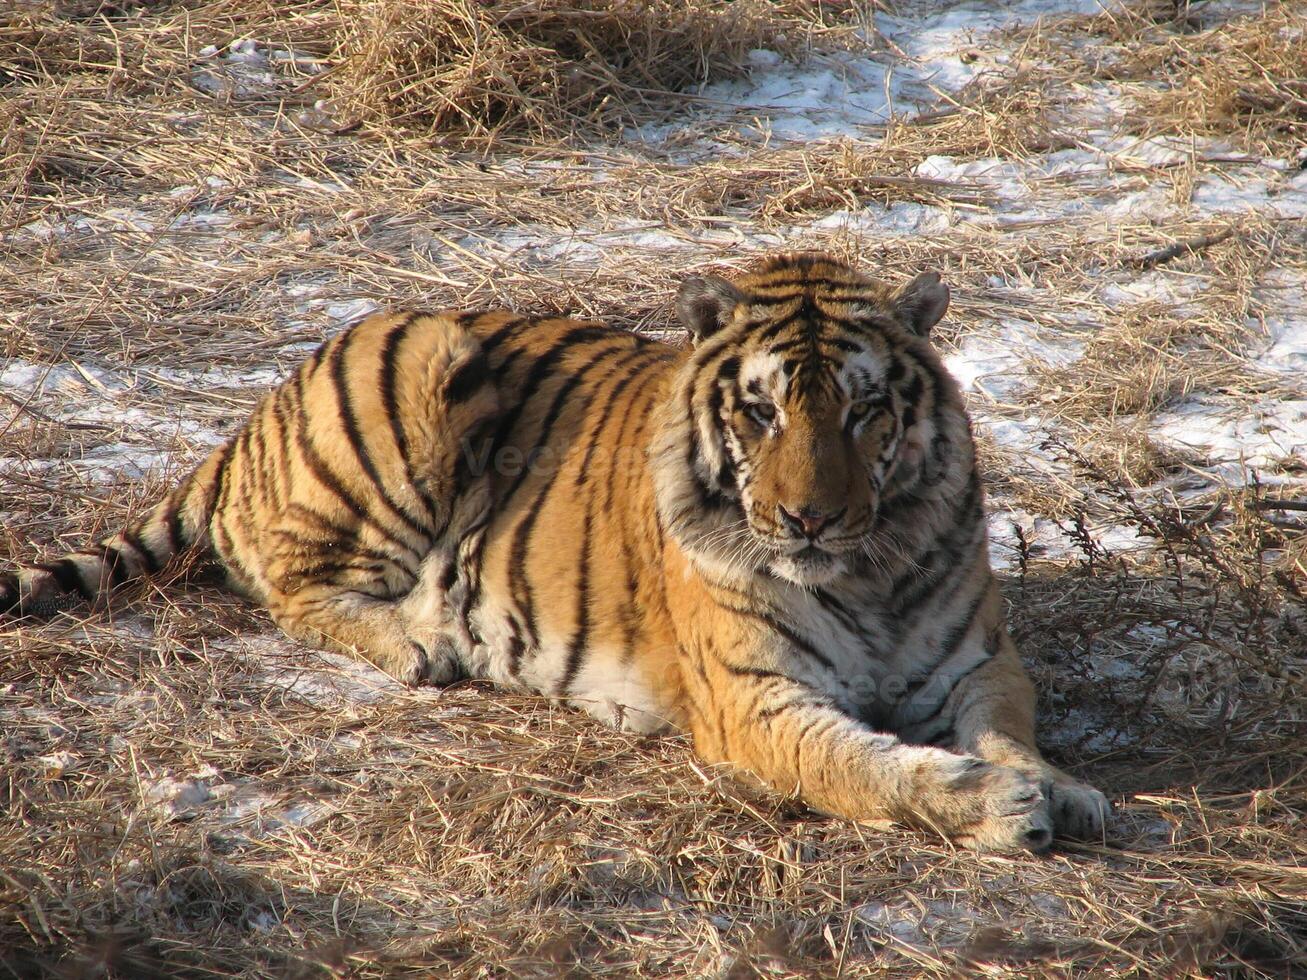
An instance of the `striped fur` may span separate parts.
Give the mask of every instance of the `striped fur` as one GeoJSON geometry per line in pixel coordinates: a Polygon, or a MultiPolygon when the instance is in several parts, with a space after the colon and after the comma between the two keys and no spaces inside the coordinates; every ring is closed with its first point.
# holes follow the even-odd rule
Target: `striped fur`
{"type": "Polygon", "coordinates": [[[695,346],[683,351],[594,323],[496,313],[375,315],[326,344],[258,407],[246,426],[138,524],[88,550],[0,579],[0,611],[41,614],[158,570],[185,548],[211,549],[240,589],[267,608],[284,631],[315,646],[358,654],[408,683],[474,676],[570,702],[613,724],[645,732],[688,728],[703,759],[729,764],[832,815],[908,822],[982,849],[1046,848],[1054,830],[1079,837],[1102,832],[1105,798],[1046,764],[1033,744],[1033,694],[1008,635],[987,554],[982,491],[961,396],[927,338],[948,304],[948,291],[929,273],[895,291],[824,255],[779,255],[740,280],[690,279],[677,301],[695,346]]]}

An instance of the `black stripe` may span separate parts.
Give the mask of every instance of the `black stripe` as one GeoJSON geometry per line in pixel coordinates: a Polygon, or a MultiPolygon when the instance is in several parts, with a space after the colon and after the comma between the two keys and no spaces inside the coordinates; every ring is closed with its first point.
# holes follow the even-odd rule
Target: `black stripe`
{"type": "MultiPolygon", "coordinates": [[[[529,543],[534,525],[540,514],[549,486],[547,485],[537,493],[526,514],[515,530],[510,551],[509,580],[509,591],[523,618],[523,625],[533,646],[538,643],[534,619],[534,597],[529,573],[526,565],[529,543]]],[[[519,656],[523,652],[520,644],[510,652],[510,670],[516,675],[519,656]]]]}
{"type": "Polygon", "coordinates": [[[380,377],[379,381],[382,404],[389,421],[393,438],[400,458],[404,467],[407,481],[410,486],[414,485],[407,440],[398,406],[396,389],[397,375],[397,356],[399,348],[407,336],[417,315],[411,314],[390,330],[385,339],[380,356],[380,377]]]}
{"type": "Polygon", "coordinates": [[[324,544],[329,547],[334,547],[338,544],[345,544],[352,550],[357,549],[357,525],[351,526],[338,523],[323,513],[311,510],[297,503],[293,503],[287,506],[286,516],[298,523],[311,525],[311,529],[318,532],[326,532],[326,536],[315,539],[307,539],[298,528],[281,532],[296,542],[302,544],[324,544]]]}
{"type": "Polygon", "coordinates": [[[763,668],[755,667],[751,665],[738,665],[719,657],[714,657],[729,674],[740,677],[748,677],[756,679],[779,680],[789,683],[798,683],[788,676],[782,673],[763,668]]]}
{"type": "Polygon", "coordinates": [[[159,571],[160,565],[159,561],[134,529],[125,529],[121,532],[124,539],[143,560],[143,564],[148,574],[153,574],[159,571]]]}
{"type": "Polygon", "coordinates": [[[444,391],[447,402],[452,405],[459,405],[467,401],[484,388],[490,378],[490,364],[482,353],[475,353],[467,359],[447,377],[444,383],[444,391]]]}
{"type": "Polygon", "coordinates": [[[50,573],[54,578],[61,592],[79,594],[84,600],[91,601],[96,597],[96,592],[83,578],[80,570],[75,560],[70,556],[54,562],[41,564],[36,567],[50,573]]]}
{"type": "Polygon", "coordinates": [[[105,546],[102,552],[101,559],[108,574],[111,588],[122,585],[132,577],[121,552],[113,546],[105,546]]]}
{"type": "MultiPolygon", "coordinates": [[[[637,348],[631,352],[631,356],[622,359],[618,364],[613,366],[612,371],[617,371],[633,361],[637,361],[634,367],[619,379],[611,388],[596,411],[592,413],[593,427],[575,477],[575,486],[580,487],[588,479],[590,464],[601,437],[612,429],[609,415],[613,406],[634,378],[640,375],[648,366],[645,349],[637,348]]],[[[608,483],[611,494],[611,478],[608,483]]]]}
{"type": "MultiPolygon", "coordinates": [[[[714,377],[708,383],[716,389],[716,378],[721,362],[709,359],[700,364],[686,387],[685,414],[689,425],[689,437],[687,441],[686,466],[690,474],[692,484],[696,490],[700,510],[707,510],[727,505],[729,500],[718,487],[710,486],[700,474],[700,462],[708,463],[702,456],[695,404],[695,398],[701,379],[711,372],[714,377]]],[[[712,358],[729,359],[723,350],[713,352],[712,358]]],[[[720,426],[720,420],[713,418],[714,430],[720,426]]]]}
{"type": "Polygon", "coordinates": [[[633,556],[633,549],[625,546],[621,551],[624,564],[626,592],[626,602],[622,604],[620,613],[623,632],[623,648],[620,660],[625,665],[629,665],[635,656],[636,648],[636,639],[640,632],[640,621],[637,600],[639,593],[639,580],[633,556]]]}
{"type": "MultiPolygon", "coordinates": [[[[344,530],[340,537],[329,537],[307,538],[298,530],[279,528],[269,532],[285,543],[288,553],[302,560],[328,555],[348,554],[351,559],[367,559],[377,563],[387,563],[414,576],[418,567],[418,562],[403,562],[391,554],[361,545],[352,531],[344,530]]],[[[312,513],[300,508],[299,522],[305,523],[303,515],[312,513]]],[[[331,524],[323,519],[322,524],[331,524]]]]}
{"type": "Polygon", "coordinates": [[[921,733],[916,736],[919,744],[931,745],[938,747],[944,747],[952,741],[955,735],[954,726],[952,719],[940,719],[941,724],[937,729],[928,733],[921,733]]]}
{"type": "Polygon", "coordinates": [[[795,748],[795,763],[801,765],[801,758],[804,742],[819,725],[824,725],[823,734],[839,722],[839,718],[832,718],[824,714],[820,714],[805,723],[793,740],[795,748]]]}
{"type": "MultiPolygon", "coordinates": [[[[595,367],[609,356],[630,348],[616,347],[604,347],[591,357],[574,373],[567,375],[556,391],[532,441],[536,448],[547,447],[553,429],[575,390],[595,367]]],[[[523,395],[523,400],[500,423],[497,444],[510,433],[528,400],[533,399],[544,382],[545,376],[552,364],[546,363],[557,347],[544,355],[533,367],[527,390],[523,395]],[[546,369],[542,372],[536,371],[543,363],[546,369]]],[[[526,460],[498,502],[499,509],[506,508],[534,469],[526,460]]],[[[578,414],[584,417],[591,399],[588,395],[578,402],[578,414]]],[[[605,330],[609,335],[615,332],[605,330]]]]}
{"type": "Polygon", "coordinates": [[[811,695],[805,694],[796,696],[788,699],[779,704],[762,708],[757,711],[754,716],[757,721],[769,722],[777,716],[801,706],[816,708],[830,708],[829,702],[814,699],[815,692],[811,695]]]}
{"type": "Polygon", "coordinates": [[[985,656],[976,663],[954,678],[949,688],[931,713],[922,719],[905,722],[907,726],[918,727],[934,721],[939,717],[961,683],[974,672],[993,660],[997,652],[987,645],[985,651],[985,656]]]}
{"type": "Polygon", "coordinates": [[[581,535],[580,564],[577,588],[576,629],[568,647],[564,671],[558,687],[558,694],[567,694],[579,670],[582,657],[588,650],[590,630],[590,602],[591,552],[593,525],[593,511],[587,506],[581,535]]]}
{"type": "Polygon", "coordinates": [[[272,500],[279,512],[286,507],[290,491],[285,419],[280,397],[274,396],[262,411],[259,437],[262,444],[261,458],[266,469],[266,480],[272,491],[272,500]]]}
{"type": "Polygon", "coordinates": [[[223,558],[225,562],[235,562],[239,568],[240,563],[237,556],[233,554],[234,548],[234,542],[223,523],[215,521],[212,526],[215,545],[218,555],[223,558]]]}
{"type": "Polygon", "coordinates": [[[522,413],[551,374],[560,360],[575,347],[603,338],[625,339],[635,336],[616,331],[607,327],[582,326],[573,328],[556,340],[552,346],[536,358],[527,377],[520,386],[513,386],[520,389],[517,403],[501,418],[496,435],[496,445],[502,445],[505,438],[512,433],[522,413]]]}
{"type": "Polygon", "coordinates": [[[813,314],[812,306],[804,300],[792,313],[768,324],[757,336],[758,341],[768,341],[777,336],[791,326],[802,320],[811,318],[813,314]]]}
{"type": "Polygon", "coordinates": [[[488,356],[493,353],[504,340],[524,326],[532,326],[541,321],[533,317],[519,317],[510,320],[490,334],[480,340],[482,351],[488,356]]]}
{"type": "Polygon", "coordinates": [[[0,575],[0,616],[13,612],[20,604],[21,596],[21,588],[17,577],[11,574],[0,575]]]}
{"type": "Polygon", "coordinates": [[[823,338],[823,342],[845,353],[856,354],[864,353],[865,349],[860,345],[840,337],[831,337],[829,338],[823,338]]]}
{"type": "Polygon", "coordinates": [[[331,581],[342,572],[351,572],[383,577],[390,563],[374,562],[361,563],[357,560],[359,556],[351,556],[338,560],[325,560],[300,566],[295,569],[295,575],[303,579],[325,580],[331,581]]]}
{"type": "Polygon", "coordinates": [[[351,391],[345,375],[345,355],[351,339],[347,334],[332,352],[329,365],[330,374],[337,396],[340,420],[345,430],[347,439],[359,463],[375,490],[379,499],[419,540],[429,544],[430,527],[425,527],[393,498],[381,477],[366,445],[355,413],[352,406],[351,391]]]}
{"type": "Polygon", "coordinates": [[[886,376],[887,382],[891,384],[898,382],[904,375],[906,371],[902,359],[891,351],[888,356],[888,366],[886,376]]]}
{"type": "MultiPolygon", "coordinates": [[[[236,439],[231,439],[220,449],[221,455],[214,474],[210,489],[206,492],[206,496],[211,494],[212,506],[207,509],[210,515],[223,509],[229,486],[229,467],[236,453],[236,439]]],[[[199,527],[193,529],[188,540],[186,529],[181,520],[180,508],[178,508],[177,540],[187,547],[199,537],[199,527]]],[[[184,503],[189,503],[196,484],[192,482],[187,489],[184,503]]]]}
{"type": "Polygon", "coordinates": [[[182,548],[182,533],[180,513],[181,509],[179,503],[170,497],[166,503],[166,511],[164,522],[171,557],[176,555],[182,548]]]}
{"type": "Polygon", "coordinates": [[[815,660],[828,670],[834,670],[833,662],[787,625],[774,616],[764,612],[723,602],[719,598],[718,603],[722,608],[762,624],[781,636],[799,651],[815,660]]]}
{"type": "Polygon", "coordinates": [[[861,625],[855,614],[847,608],[844,604],[828,591],[820,587],[815,587],[811,593],[825,611],[833,615],[845,629],[861,637],[863,630],[861,625]]]}
{"type": "Polygon", "coordinates": [[[456,582],[458,573],[458,564],[457,557],[455,554],[448,562],[440,577],[438,584],[441,590],[446,593],[450,591],[456,582]]]}
{"type": "Polygon", "coordinates": [[[982,585],[979,593],[970,604],[963,618],[954,624],[946,635],[940,647],[940,652],[927,669],[927,673],[918,680],[910,683],[903,697],[904,701],[926,686],[936,674],[948,661],[953,656],[973,625],[980,609],[989,594],[987,585],[982,585]]]}
{"type": "MultiPolygon", "coordinates": [[[[852,333],[864,332],[870,327],[874,326],[873,322],[867,319],[840,316],[821,308],[819,303],[814,309],[813,319],[818,326],[829,326],[852,333]]],[[[831,297],[821,296],[817,300],[824,300],[831,297]]]]}
{"type": "Polygon", "coordinates": [[[321,485],[336,497],[339,501],[357,520],[361,524],[366,524],[374,529],[390,543],[408,552],[416,558],[421,558],[421,553],[396,536],[390,529],[378,523],[368,512],[359,501],[354,498],[330,469],[312,445],[305,430],[302,428],[296,435],[296,441],[302,457],[310,472],[321,485]]]}
{"type": "MultiPolygon", "coordinates": [[[[632,396],[618,433],[618,446],[633,446],[640,455],[639,465],[625,465],[626,479],[625,484],[629,496],[637,496],[642,480],[646,478],[648,471],[644,454],[650,442],[645,433],[651,424],[655,414],[652,402],[658,396],[654,386],[632,396]],[[636,418],[636,427],[629,440],[626,436],[626,427],[631,417],[636,418]],[[642,412],[635,409],[642,404],[650,406],[642,412]]],[[[654,507],[654,529],[657,536],[658,553],[661,554],[664,533],[663,520],[654,507]]],[[[610,509],[612,501],[612,484],[610,479],[605,500],[605,510],[610,509]]],[[[630,508],[624,508],[622,514],[627,514],[630,508]]]]}
{"type": "MultiPolygon", "coordinates": [[[[229,445],[229,449],[220,462],[216,472],[213,485],[214,501],[214,509],[216,513],[226,514],[228,496],[234,483],[231,476],[229,461],[237,457],[240,451],[240,442],[248,432],[247,426],[229,445]]],[[[245,469],[249,468],[247,459],[245,469]]]]}
{"type": "Polygon", "coordinates": [[[905,404],[915,408],[919,403],[924,392],[924,385],[921,373],[914,372],[906,385],[900,392],[905,404]]]}
{"type": "Polygon", "coordinates": [[[845,279],[834,279],[824,276],[812,276],[804,274],[803,267],[788,265],[784,271],[794,270],[799,273],[799,278],[771,279],[750,284],[751,298],[753,289],[783,289],[788,288],[809,290],[813,287],[821,287],[827,289],[843,289],[860,298],[873,298],[876,294],[873,289],[845,279]]]}
{"type": "MultiPolygon", "coordinates": [[[[892,586],[889,604],[895,615],[901,617],[905,611],[915,606],[933,592],[958,569],[957,562],[962,550],[976,531],[975,512],[979,506],[980,494],[979,482],[973,470],[968,483],[967,490],[954,513],[952,522],[944,534],[936,536],[924,544],[929,556],[924,558],[926,573],[913,568],[900,577],[892,586]]],[[[920,565],[924,559],[912,556],[920,565]]]]}
{"type": "Polygon", "coordinates": [[[805,337],[801,337],[775,342],[768,347],[768,353],[781,354],[801,348],[807,347],[809,340],[805,337]]]}
{"type": "MultiPolygon", "coordinates": [[[[555,469],[544,482],[531,502],[527,515],[519,524],[515,532],[511,549],[510,592],[525,618],[524,625],[533,644],[538,644],[534,610],[534,590],[527,569],[530,540],[537,520],[557,480],[559,470],[555,469]]],[[[617,352],[621,348],[605,348],[587,362],[581,371],[568,377],[556,393],[535,440],[537,446],[547,444],[548,436],[571,392],[593,366],[610,354],[617,352]]],[[[523,485],[530,468],[524,464],[514,481],[496,506],[502,512],[515,493],[523,485]]],[[[580,412],[583,416],[592,398],[587,396],[580,400],[580,412]]]]}
{"type": "Polygon", "coordinates": [[[726,420],[721,416],[724,405],[724,393],[719,371],[718,380],[714,383],[709,395],[708,414],[715,424],[723,431],[721,461],[713,478],[718,490],[738,490],[735,472],[736,461],[732,458],[728,441],[725,437],[726,420]]]}
{"type": "Polygon", "coordinates": [[[930,395],[932,399],[934,412],[932,417],[937,419],[941,416],[944,406],[941,396],[945,389],[944,377],[941,371],[924,358],[916,357],[914,362],[919,371],[929,380],[931,387],[930,395]]]}
{"type": "Polygon", "coordinates": [[[262,421],[262,412],[247,422],[245,433],[245,450],[247,459],[252,458],[253,464],[250,469],[254,492],[243,502],[248,506],[252,497],[267,504],[270,500],[275,503],[275,497],[269,494],[269,481],[270,475],[267,464],[266,443],[261,425],[256,429],[256,421],[262,421]]]}

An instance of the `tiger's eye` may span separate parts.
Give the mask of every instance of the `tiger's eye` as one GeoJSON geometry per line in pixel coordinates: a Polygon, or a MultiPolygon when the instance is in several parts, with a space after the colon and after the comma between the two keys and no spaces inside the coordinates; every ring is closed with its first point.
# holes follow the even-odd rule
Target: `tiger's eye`
{"type": "Polygon", "coordinates": [[[764,403],[752,403],[747,406],[746,410],[750,417],[758,424],[764,428],[770,427],[773,423],[775,419],[776,413],[774,406],[764,403]]]}

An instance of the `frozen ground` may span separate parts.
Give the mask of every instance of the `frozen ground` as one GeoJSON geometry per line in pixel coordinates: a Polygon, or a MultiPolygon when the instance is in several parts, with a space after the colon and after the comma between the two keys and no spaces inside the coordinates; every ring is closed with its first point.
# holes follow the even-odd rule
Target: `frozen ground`
{"type": "MultiPolygon", "coordinates": [[[[901,177],[919,191],[822,205],[768,208],[802,179],[787,171],[785,187],[731,198],[730,173],[762,171],[803,152],[814,171],[840,154],[883,151],[887,125],[947,110],[968,85],[1000,83],[1025,57],[1021,30],[1100,9],[1097,0],[905,5],[875,19],[880,37],[869,51],[820,55],[795,66],[769,50],[751,53],[748,78],[712,84],[676,118],[632,128],[616,147],[468,163],[468,174],[416,182],[407,194],[368,192],[298,163],[259,164],[244,174],[216,166],[112,200],[41,207],[6,233],[13,254],[92,275],[96,261],[125,254],[138,264],[88,310],[60,308],[56,275],[27,309],[1,313],[42,342],[0,358],[0,512],[9,555],[76,545],[89,532],[78,511],[98,506],[97,530],[142,505],[229,431],[317,340],[387,302],[518,302],[509,285],[533,299],[675,338],[666,306],[676,276],[708,265],[744,265],[755,254],[792,245],[840,248],[896,279],[918,266],[943,267],[954,288],[954,310],[938,334],[942,353],[968,398],[992,479],[992,558],[1012,582],[1013,616],[1044,695],[1044,741],[1074,764],[1098,761],[1124,785],[1189,738],[1243,721],[1256,697],[1236,672],[1227,629],[1197,635],[1161,599],[1161,577],[1134,580],[1122,614],[1067,612],[1117,560],[1152,577],[1165,543],[1067,449],[1108,442],[1107,456],[1141,445],[1164,463],[1122,471],[1132,501],[1197,510],[1252,484],[1288,498],[1307,495],[1307,174],[1294,160],[1252,154],[1217,138],[1180,140],[1127,125],[1132,98],[1123,84],[1068,82],[1052,109],[1056,141],[1015,151],[923,153],[901,177]],[[1103,339],[1138,323],[1124,350],[1184,381],[1135,377],[1103,339]],[[1153,263],[1161,247],[1233,229],[1227,245],[1153,263]],[[1104,408],[1107,365],[1151,394],[1104,408]],[[467,190],[478,182],[502,184],[506,203],[491,209],[467,190]],[[699,212],[686,186],[711,187],[723,203],[699,212]],[[628,207],[595,207],[584,194],[627,194],[628,207]],[[45,512],[22,510],[18,495],[42,491],[45,512]],[[141,296],[122,299],[119,283],[130,279],[141,296]]],[[[25,681],[0,680],[8,756],[72,786],[98,765],[131,777],[133,813],[193,828],[213,854],[256,855],[280,848],[311,865],[312,830],[335,843],[374,835],[393,851],[452,830],[421,824],[428,801],[413,799],[409,829],[367,827],[368,806],[391,791],[387,766],[419,783],[435,758],[454,772],[438,789],[481,813],[508,776],[528,795],[577,791],[563,765],[514,768],[540,748],[498,723],[479,690],[403,692],[384,676],[344,658],[318,657],[276,636],[261,617],[218,599],[214,610],[159,599],[160,610],[64,625],[33,639],[40,660],[69,648],[107,661],[140,656],[167,667],[206,665],[177,682],[140,680],[129,671],[78,679],[74,696],[23,671],[25,681]],[[258,750],[238,748],[243,717],[276,720],[258,750]],[[170,733],[186,731],[205,751],[169,746],[170,733]],[[405,738],[392,732],[396,717],[415,726],[405,738]]],[[[973,891],[922,903],[895,887],[862,894],[846,927],[870,947],[920,967],[943,948],[960,948],[995,914],[973,891]]],[[[286,92],[285,65],[315,71],[314,61],[270,41],[242,40],[197,52],[193,87],[217,99],[286,92]]],[[[1170,846],[1188,802],[1135,803],[1117,830],[1137,846],[1170,846]]],[[[465,881],[466,894],[418,895],[398,876],[377,901],[445,920],[493,903],[465,881]]],[[[648,883],[634,872],[639,854],[577,866],[623,868],[633,905],[683,916],[684,884],[648,883]]],[[[1015,930],[1076,914],[1051,885],[1023,904],[994,899],[1015,930]]],[[[545,706],[506,698],[501,709],[579,745],[592,741],[545,706]]],[[[181,893],[167,893],[140,863],[121,872],[137,903],[167,912],[181,893]]],[[[724,916],[703,941],[704,973],[731,967],[724,916]]],[[[241,905],[248,929],[292,929],[286,906],[241,905]]],[[[529,869],[532,883],[561,888],[547,859],[529,869]]],[[[759,860],[777,889],[790,855],[759,860]]],[[[584,782],[585,800],[604,806],[603,781],[584,782]]],[[[312,869],[343,893],[348,871],[312,869]]],[[[567,826],[557,828],[558,848],[573,847],[567,826]]]]}

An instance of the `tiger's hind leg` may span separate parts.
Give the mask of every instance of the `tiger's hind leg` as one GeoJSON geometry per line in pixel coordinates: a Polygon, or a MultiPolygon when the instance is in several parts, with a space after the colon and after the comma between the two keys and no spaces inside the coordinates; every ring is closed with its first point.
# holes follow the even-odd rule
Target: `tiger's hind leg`
{"type": "Polygon", "coordinates": [[[346,654],[368,661],[397,680],[410,686],[422,683],[447,684],[463,674],[453,642],[432,631],[420,633],[411,630],[402,613],[402,602],[377,598],[362,592],[307,588],[298,592],[271,610],[275,621],[287,635],[318,648],[346,654]]]}
{"type": "Polygon", "coordinates": [[[219,520],[218,547],[229,567],[245,566],[261,587],[255,592],[286,634],[315,646],[361,657],[405,683],[448,683],[463,674],[457,625],[463,602],[459,590],[472,574],[489,508],[489,473],[484,463],[499,411],[499,395],[480,344],[456,316],[412,315],[371,317],[325,349],[319,366],[285,389],[288,404],[267,429],[282,435],[282,444],[261,456],[288,459],[284,493],[270,480],[251,479],[251,495],[263,494],[263,511],[235,506],[219,520]]]}
{"type": "MultiPolygon", "coordinates": [[[[451,507],[451,519],[442,543],[425,556],[415,577],[399,570],[398,563],[371,562],[361,554],[320,576],[312,570],[336,563],[296,561],[277,580],[277,587],[267,591],[264,602],[283,632],[310,645],[364,659],[403,683],[445,685],[466,675],[462,654],[467,648],[466,607],[475,589],[481,545],[490,508],[488,484],[482,479],[469,485],[451,507]]],[[[300,537],[297,553],[311,547],[300,537]]]]}

